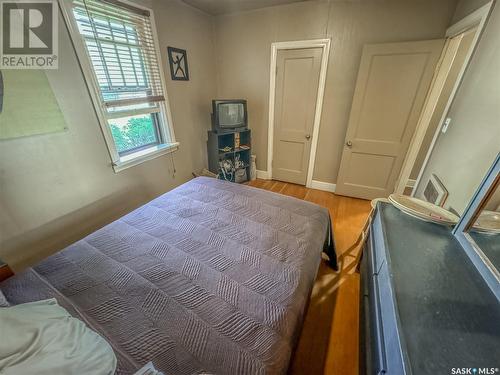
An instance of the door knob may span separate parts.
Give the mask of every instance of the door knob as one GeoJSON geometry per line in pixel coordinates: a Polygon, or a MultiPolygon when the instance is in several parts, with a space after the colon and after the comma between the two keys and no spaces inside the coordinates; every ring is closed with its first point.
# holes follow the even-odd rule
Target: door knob
{"type": "Polygon", "coordinates": [[[346,146],[350,148],[351,146],[352,148],[352,144],[353,145],[351,141],[347,141],[346,144],[346,146]]]}
{"type": "Polygon", "coordinates": [[[311,134],[310,136],[309,134],[304,137],[308,140],[311,138],[311,134]]]}

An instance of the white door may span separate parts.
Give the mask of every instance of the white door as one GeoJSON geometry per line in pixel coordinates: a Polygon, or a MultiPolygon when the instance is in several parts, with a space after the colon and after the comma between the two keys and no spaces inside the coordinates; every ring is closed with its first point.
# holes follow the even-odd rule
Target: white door
{"type": "Polygon", "coordinates": [[[424,41],[365,45],[362,56],[354,95],[336,188],[337,194],[369,199],[387,196],[392,193],[414,131],[442,49],[444,44],[444,40],[424,41]]]}
{"type": "Polygon", "coordinates": [[[322,48],[306,48],[302,49],[278,50],[277,57],[277,69],[275,99],[272,175],[273,179],[304,185],[306,184],[316,104],[321,66],[322,48]]]}

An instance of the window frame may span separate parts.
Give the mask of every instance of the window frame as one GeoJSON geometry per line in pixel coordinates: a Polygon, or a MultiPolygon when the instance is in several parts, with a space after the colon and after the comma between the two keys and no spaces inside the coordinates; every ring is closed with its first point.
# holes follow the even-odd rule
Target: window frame
{"type": "MultiPolygon", "coordinates": [[[[160,112],[151,112],[149,113],[143,113],[137,114],[137,116],[144,115],[149,115],[151,118],[153,124],[155,136],[157,142],[154,142],[131,148],[121,152],[117,150],[118,154],[121,159],[126,156],[151,148],[161,145],[165,143],[160,131],[161,125],[160,112]]],[[[114,117],[110,118],[108,116],[108,127],[109,123],[114,117]]],[[[122,117],[115,117],[118,118],[129,117],[126,115],[122,117]]],[[[135,114],[131,116],[136,116],[135,114]]]]}
{"type": "Polygon", "coordinates": [[[119,0],[121,3],[148,11],[151,24],[152,35],[158,62],[160,66],[160,78],[165,100],[157,103],[160,110],[157,114],[157,129],[160,143],[146,149],[142,148],[120,155],[117,149],[108,121],[105,104],[101,99],[100,90],[91,60],[85,45],[85,38],[81,35],[73,13],[73,0],[58,0],[60,8],[68,30],[80,66],[87,86],[110,157],[112,166],[115,172],[118,172],[146,161],[177,150],[179,145],[175,138],[172,118],[167,90],[161,51],[159,44],[154,13],[152,9],[136,3],[125,0],[119,0]]]}

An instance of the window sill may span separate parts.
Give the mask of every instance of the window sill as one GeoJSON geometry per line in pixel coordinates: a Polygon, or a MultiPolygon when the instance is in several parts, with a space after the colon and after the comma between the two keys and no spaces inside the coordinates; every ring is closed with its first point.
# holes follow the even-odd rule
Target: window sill
{"type": "Polygon", "coordinates": [[[146,161],[151,160],[165,154],[171,153],[177,151],[179,145],[178,141],[173,143],[163,144],[156,146],[127,155],[120,158],[120,160],[113,163],[113,168],[116,173],[126,169],[142,163],[146,161]]]}

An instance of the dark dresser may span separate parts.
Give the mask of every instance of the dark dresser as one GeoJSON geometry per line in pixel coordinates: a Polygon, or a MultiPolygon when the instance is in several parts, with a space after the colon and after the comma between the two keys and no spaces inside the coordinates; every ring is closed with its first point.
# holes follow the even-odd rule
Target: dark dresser
{"type": "Polygon", "coordinates": [[[495,296],[451,232],[449,227],[424,222],[403,213],[389,204],[378,203],[365,245],[361,265],[360,312],[360,373],[365,374],[415,375],[436,374],[499,374],[500,360],[500,304],[495,296]]]}

